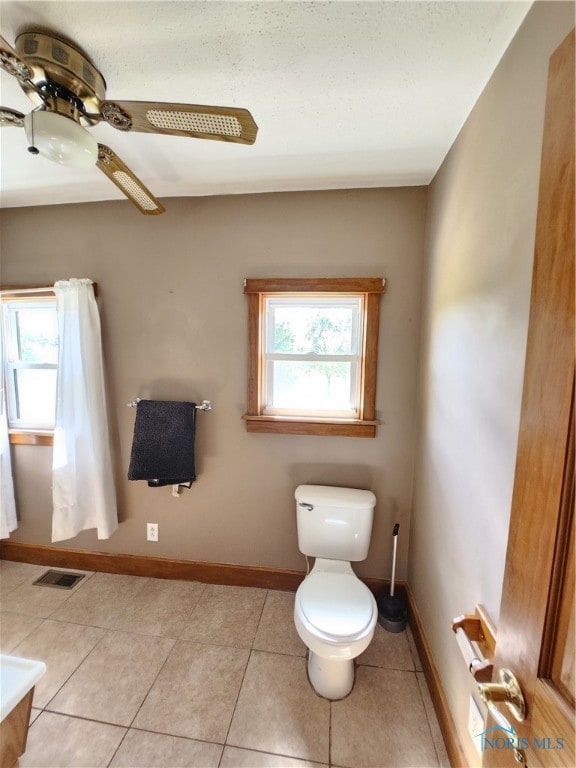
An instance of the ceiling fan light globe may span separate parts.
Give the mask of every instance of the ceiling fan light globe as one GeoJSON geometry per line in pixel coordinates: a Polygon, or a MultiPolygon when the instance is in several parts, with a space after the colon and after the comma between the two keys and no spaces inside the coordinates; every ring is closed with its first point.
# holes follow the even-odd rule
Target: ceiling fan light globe
{"type": "Polygon", "coordinates": [[[83,127],[70,118],[56,113],[43,111],[37,111],[25,115],[24,124],[27,140],[30,146],[36,147],[40,155],[59,164],[81,168],[87,168],[95,165],[98,158],[98,143],[90,133],[83,127]]]}

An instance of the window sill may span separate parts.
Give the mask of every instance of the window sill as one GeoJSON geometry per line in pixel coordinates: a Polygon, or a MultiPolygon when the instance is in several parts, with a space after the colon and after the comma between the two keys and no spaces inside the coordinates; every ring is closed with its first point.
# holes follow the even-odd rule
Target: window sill
{"type": "Polygon", "coordinates": [[[13,429],[9,429],[9,440],[10,444],[25,445],[30,445],[53,446],[53,432],[43,431],[34,431],[13,429]]]}
{"type": "Polygon", "coordinates": [[[380,420],[305,418],[301,417],[255,416],[246,414],[242,417],[246,422],[246,431],[255,433],[305,435],[358,437],[371,438],[376,437],[376,427],[380,424],[380,420]]]}

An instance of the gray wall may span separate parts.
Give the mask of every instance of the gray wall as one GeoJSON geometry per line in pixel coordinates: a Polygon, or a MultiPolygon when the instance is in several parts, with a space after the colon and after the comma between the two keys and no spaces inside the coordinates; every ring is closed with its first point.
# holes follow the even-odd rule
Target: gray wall
{"type": "MultiPolygon", "coordinates": [[[[374,490],[378,500],[373,539],[368,559],[356,569],[363,575],[386,576],[390,567],[392,523],[399,521],[402,525],[398,575],[405,578],[414,447],[417,356],[426,197],[424,188],[407,188],[164,200],[168,212],[159,217],[144,217],[126,202],[3,210],[2,223],[3,283],[52,283],[56,278],[89,277],[98,283],[106,361],[121,524],[111,540],[99,542],[91,530],[62,545],[91,550],[300,569],[305,565],[297,547],[293,491],[300,482],[345,485],[374,490]],[[388,278],[388,292],[382,297],[377,408],[382,424],[375,439],[247,434],[241,417],[246,409],[247,371],[247,300],[243,293],[243,277],[381,276],[388,278]],[[149,489],[145,483],[126,481],[135,412],[125,405],[136,396],[164,399],[212,399],[213,411],[198,415],[198,480],[180,499],[172,498],[170,489],[149,489]],[[147,521],[159,522],[159,543],[146,543],[147,521]]],[[[20,524],[12,540],[42,544],[50,543],[51,494],[50,481],[51,447],[13,446],[20,524]]]]}
{"type": "Polygon", "coordinates": [[[408,576],[470,765],[481,764],[467,732],[469,698],[473,687],[449,625],[453,616],[473,611],[476,604],[483,603],[494,621],[498,621],[513,484],[527,333],[548,59],[575,23],[572,3],[535,3],[478,102],[430,187],[427,229],[427,251],[421,356],[420,411],[408,576]]]}

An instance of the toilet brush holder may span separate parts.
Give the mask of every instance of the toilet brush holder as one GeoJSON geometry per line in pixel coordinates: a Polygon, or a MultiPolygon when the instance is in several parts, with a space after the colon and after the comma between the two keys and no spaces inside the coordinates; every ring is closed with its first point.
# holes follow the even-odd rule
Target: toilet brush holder
{"type": "Polygon", "coordinates": [[[386,631],[394,633],[399,633],[405,630],[407,622],[407,616],[408,614],[406,601],[402,596],[396,595],[382,595],[377,599],[378,613],[378,622],[386,631]]]}
{"type": "Polygon", "coordinates": [[[395,577],[397,544],[397,540],[399,529],[399,524],[395,523],[393,530],[393,548],[392,571],[390,590],[390,594],[382,594],[376,599],[378,610],[378,623],[386,630],[393,633],[397,633],[401,632],[405,629],[407,622],[407,602],[405,596],[395,594],[395,577]]]}

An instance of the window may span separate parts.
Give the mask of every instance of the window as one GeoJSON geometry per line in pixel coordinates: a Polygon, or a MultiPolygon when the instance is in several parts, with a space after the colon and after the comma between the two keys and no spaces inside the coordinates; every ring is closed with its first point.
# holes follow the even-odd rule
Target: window
{"type": "Polygon", "coordinates": [[[17,296],[6,294],[2,296],[2,347],[7,406],[8,424],[12,431],[51,432],[54,427],[58,354],[58,327],[55,295],[49,291],[41,295],[25,295],[17,296]]]}
{"type": "Polygon", "coordinates": [[[255,432],[374,437],[378,422],[375,418],[375,396],[379,303],[385,284],[381,278],[362,278],[338,279],[321,278],[317,279],[247,279],[244,292],[249,295],[249,370],[248,411],[245,417],[248,431],[255,432]]]}
{"type": "Polygon", "coordinates": [[[263,413],[275,415],[316,415],[353,418],[359,418],[361,364],[362,360],[362,335],[363,297],[344,297],[328,294],[307,298],[264,295],[263,372],[263,413]]]}

